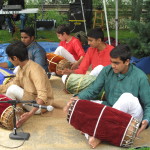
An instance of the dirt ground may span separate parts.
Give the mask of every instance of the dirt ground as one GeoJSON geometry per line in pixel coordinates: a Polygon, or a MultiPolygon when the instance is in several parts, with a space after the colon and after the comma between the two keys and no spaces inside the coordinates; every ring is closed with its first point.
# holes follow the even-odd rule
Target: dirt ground
{"type": "MultiPolygon", "coordinates": [[[[53,76],[50,80],[52,87],[54,92],[55,100],[54,104],[56,108],[52,112],[48,112],[44,114],[40,115],[35,115],[26,122],[21,129],[17,130],[17,132],[23,132],[30,133],[30,138],[23,143],[23,141],[21,140],[12,140],[9,138],[9,134],[13,132],[12,131],[3,129],[4,128],[0,128],[0,150],[7,150],[11,148],[8,148],[9,147],[13,148],[14,147],[18,147],[20,148],[15,148],[13,149],[24,150],[77,150],[86,150],[91,149],[88,144],[87,139],[70,125],[69,124],[66,119],[66,115],[63,111],[63,107],[65,106],[67,102],[72,96],[71,94],[66,94],[63,89],[64,89],[64,86],[62,82],[60,77],[53,76]],[[2,146],[6,146],[6,148],[4,147],[2,146]]],[[[133,147],[144,146],[150,146],[150,129],[147,129],[141,134],[139,138],[136,138],[133,147]]],[[[126,148],[122,148],[110,145],[107,143],[102,143],[95,149],[108,150],[121,150],[126,148]]]]}

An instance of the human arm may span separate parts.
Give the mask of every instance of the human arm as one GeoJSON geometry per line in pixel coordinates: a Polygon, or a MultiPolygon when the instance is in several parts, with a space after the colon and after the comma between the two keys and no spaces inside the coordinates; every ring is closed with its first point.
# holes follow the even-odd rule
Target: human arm
{"type": "Polygon", "coordinates": [[[63,108],[64,112],[68,113],[69,108],[71,104],[74,100],[78,100],[79,99],[78,96],[74,96],[76,97],[72,97],[67,103],[67,105],[63,108]]]}
{"type": "Polygon", "coordinates": [[[92,57],[91,50],[89,49],[83,59],[81,63],[78,68],[79,69],[72,70],[74,69],[68,69],[60,70],[56,72],[58,75],[62,75],[67,74],[68,75],[72,73],[79,74],[85,74],[89,67],[90,66],[92,57]]]}
{"type": "Polygon", "coordinates": [[[85,56],[81,56],[78,61],[77,61],[74,63],[72,63],[72,67],[71,68],[72,70],[77,69],[80,64],[82,61],[84,57],[85,56]]]}
{"type": "MultiPolygon", "coordinates": [[[[17,122],[16,124],[17,128],[18,128],[31,117],[32,117],[39,108],[34,107],[30,110],[32,111],[26,112],[20,116],[20,118],[17,122]]],[[[43,100],[37,98],[36,100],[37,104],[42,105],[44,104],[43,100]]]]}
{"type": "Polygon", "coordinates": [[[77,70],[76,68],[74,71],[74,73],[79,74],[85,74],[86,73],[88,69],[91,64],[91,61],[93,57],[91,56],[93,56],[91,52],[92,52],[91,49],[88,49],[88,50],[80,64],[77,70]]]}
{"type": "Polygon", "coordinates": [[[73,39],[71,43],[70,42],[72,49],[72,54],[74,55],[75,53],[76,57],[74,56],[77,61],[78,61],[78,59],[80,63],[85,55],[85,52],[80,41],[74,37],[73,38],[73,39]],[[82,57],[81,58],[81,56],[82,56],[82,57]],[[79,60],[79,59],[80,59],[81,60],[79,60]]]}
{"type": "Polygon", "coordinates": [[[136,136],[139,136],[140,133],[145,130],[148,126],[148,120],[143,120],[141,123],[141,127],[139,128],[137,133],[136,136]]]}
{"type": "Polygon", "coordinates": [[[146,121],[150,122],[150,88],[148,79],[146,75],[144,76],[142,76],[140,81],[139,84],[139,96],[140,102],[142,106],[143,110],[143,120],[148,120],[146,121]]]}
{"type": "Polygon", "coordinates": [[[65,68],[64,70],[59,70],[61,69],[56,70],[56,74],[59,75],[66,75],[64,74],[69,75],[71,75],[69,74],[74,73],[74,70],[69,69],[65,68]]]}
{"type": "Polygon", "coordinates": [[[91,100],[98,99],[96,98],[100,95],[99,94],[104,86],[105,82],[106,73],[105,72],[105,66],[97,77],[95,81],[92,82],[94,83],[91,83],[88,87],[77,94],[74,96],[78,96],[80,100],[81,99],[91,100]]]}
{"type": "MultiPolygon", "coordinates": [[[[34,63],[33,64],[32,60],[30,64],[32,64],[31,69],[30,69],[26,71],[25,80],[23,83],[24,93],[22,100],[36,99],[37,104],[44,105],[51,105],[53,100],[53,95],[49,80],[48,79],[46,74],[44,70],[38,64],[34,63]],[[50,90],[51,88],[51,92],[50,90]]],[[[35,114],[35,112],[39,109],[37,108],[32,108],[30,111],[22,115],[21,119],[18,122],[17,127],[21,126],[22,124],[28,120],[31,116],[35,114]]],[[[43,113],[43,110],[42,111],[43,113]]]]}
{"type": "Polygon", "coordinates": [[[30,52],[32,56],[30,59],[32,59],[32,60],[40,65],[45,69],[46,65],[47,67],[46,63],[47,65],[46,53],[44,49],[38,45],[39,44],[35,42],[34,41],[33,46],[30,51],[32,50],[32,52],[30,52]]]}

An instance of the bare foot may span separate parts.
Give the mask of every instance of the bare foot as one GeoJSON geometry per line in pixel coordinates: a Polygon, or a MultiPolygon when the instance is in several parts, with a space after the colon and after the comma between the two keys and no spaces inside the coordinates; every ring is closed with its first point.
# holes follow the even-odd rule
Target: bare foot
{"type": "Polygon", "coordinates": [[[102,141],[98,139],[91,136],[89,136],[89,141],[88,142],[91,147],[94,148],[100,144],[101,142],[102,141]]]}

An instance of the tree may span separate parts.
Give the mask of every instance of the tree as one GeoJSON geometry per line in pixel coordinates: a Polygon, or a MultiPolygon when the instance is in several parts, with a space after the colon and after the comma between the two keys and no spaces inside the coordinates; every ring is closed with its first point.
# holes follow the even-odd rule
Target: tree
{"type": "Polygon", "coordinates": [[[143,0],[132,0],[132,20],[140,21],[140,17],[142,13],[143,0]]]}
{"type": "Polygon", "coordinates": [[[144,22],[136,21],[130,21],[129,26],[131,30],[137,34],[137,35],[138,36],[133,39],[129,39],[128,42],[127,42],[132,50],[134,56],[139,58],[143,57],[150,56],[150,33],[149,35],[150,31],[150,1],[148,0],[145,3],[145,8],[146,12],[145,13],[143,17],[142,15],[143,21],[144,22]]]}

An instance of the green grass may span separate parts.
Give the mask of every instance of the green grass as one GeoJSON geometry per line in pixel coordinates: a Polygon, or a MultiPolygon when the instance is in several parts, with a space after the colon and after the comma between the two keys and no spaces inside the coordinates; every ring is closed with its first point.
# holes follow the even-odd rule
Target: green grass
{"type": "MultiPolygon", "coordinates": [[[[59,41],[56,35],[55,30],[49,30],[51,31],[44,30],[46,31],[37,31],[37,41],[44,41],[57,42],[59,41]]],[[[12,35],[7,31],[9,30],[0,30],[0,43],[9,43],[15,40],[20,40],[20,33],[18,29],[15,34],[14,34],[12,38],[12,35]]]]}
{"type": "MultiPolygon", "coordinates": [[[[59,42],[58,38],[57,38],[55,29],[51,29],[53,30],[49,30],[37,31],[37,41],[46,41],[55,42],[59,42]]],[[[0,43],[9,43],[15,40],[19,40],[20,39],[20,35],[19,28],[16,33],[15,33],[13,37],[11,35],[8,31],[9,30],[0,30],[0,43]]],[[[118,38],[120,43],[125,42],[126,39],[132,38],[136,36],[136,34],[132,32],[131,32],[128,30],[119,30],[118,38]]],[[[111,30],[110,32],[110,36],[115,38],[115,30],[111,30]]],[[[107,37],[107,34],[105,30],[105,37],[107,37]]]]}
{"type": "Polygon", "coordinates": [[[150,150],[150,148],[139,148],[137,149],[131,148],[127,150],[150,150]]]}

